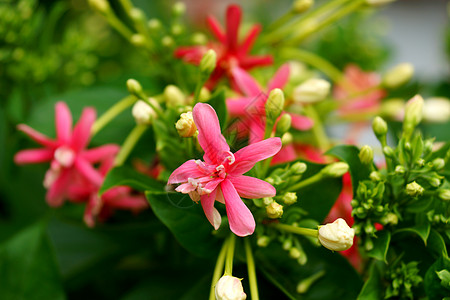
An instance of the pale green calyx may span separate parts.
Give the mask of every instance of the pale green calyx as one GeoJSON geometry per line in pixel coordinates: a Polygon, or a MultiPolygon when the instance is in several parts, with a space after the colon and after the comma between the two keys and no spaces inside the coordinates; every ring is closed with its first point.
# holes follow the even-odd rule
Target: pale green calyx
{"type": "Polygon", "coordinates": [[[304,104],[309,103],[313,103],[321,101],[325,99],[330,91],[331,85],[328,81],[321,79],[317,78],[313,78],[306,81],[300,85],[295,88],[293,92],[293,100],[298,103],[302,103],[304,104]]]}
{"type": "Polygon", "coordinates": [[[211,49],[209,49],[202,58],[201,62],[200,63],[200,71],[204,74],[208,76],[213,72],[216,66],[216,64],[217,56],[215,51],[211,49]]]}
{"type": "Polygon", "coordinates": [[[285,205],[291,205],[297,202],[297,197],[296,193],[292,192],[286,192],[288,193],[284,194],[283,198],[282,198],[285,205]]]}

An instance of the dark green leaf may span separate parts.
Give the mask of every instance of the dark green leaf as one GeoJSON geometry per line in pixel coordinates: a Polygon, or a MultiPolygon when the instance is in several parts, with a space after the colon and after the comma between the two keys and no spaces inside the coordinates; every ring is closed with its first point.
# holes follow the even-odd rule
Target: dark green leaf
{"type": "Polygon", "coordinates": [[[208,102],[215,110],[218,116],[220,125],[222,131],[226,129],[225,127],[228,115],[228,113],[225,100],[225,92],[222,88],[222,90],[218,90],[211,98],[208,102]]]}
{"type": "Polygon", "coordinates": [[[448,254],[445,241],[444,240],[440,233],[435,230],[431,230],[428,240],[428,244],[427,247],[431,252],[437,256],[441,256],[442,254],[446,256],[448,256],[448,254]]]}
{"type": "Polygon", "coordinates": [[[369,175],[371,171],[370,166],[362,164],[359,158],[358,153],[359,155],[359,150],[357,147],[348,145],[341,145],[333,148],[326,152],[327,155],[333,156],[345,162],[349,165],[351,178],[352,178],[353,192],[356,193],[356,189],[358,185],[358,182],[363,180],[368,179],[369,175]]]}
{"type": "Polygon", "coordinates": [[[358,296],[357,300],[378,300],[383,298],[383,293],[382,276],[380,270],[381,267],[378,261],[373,261],[370,268],[369,272],[369,276],[358,296]]]}
{"type": "Polygon", "coordinates": [[[424,286],[426,294],[430,300],[440,300],[444,297],[449,295],[450,291],[448,288],[443,287],[441,283],[443,281],[439,277],[437,273],[442,270],[450,270],[450,259],[445,254],[435,261],[427,271],[424,278],[424,286]]]}
{"type": "Polygon", "coordinates": [[[11,300],[18,299],[36,300],[47,299],[65,299],[65,297],[58,269],[51,244],[46,233],[44,224],[38,223],[13,237],[13,238],[0,246],[0,299],[7,299],[11,300]]]}
{"type": "Polygon", "coordinates": [[[148,190],[155,191],[163,191],[165,185],[143,174],[138,172],[132,168],[127,166],[120,166],[112,169],[108,172],[101,188],[100,189],[99,193],[102,194],[109,189],[115,186],[129,186],[139,191],[144,191],[148,190]]]}
{"type": "Polygon", "coordinates": [[[155,214],[171,231],[180,244],[195,255],[207,257],[205,256],[217,255],[220,245],[220,240],[214,237],[212,233],[214,229],[205,216],[201,206],[193,202],[188,195],[180,193],[147,192],[146,196],[155,214]]]}
{"type": "Polygon", "coordinates": [[[387,263],[386,257],[388,251],[391,238],[391,234],[388,230],[384,230],[378,233],[377,232],[377,237],[374,241],[374,246],[372,250],[368,252],[368,256],[372,257],[378,260],[383,261],[387,263]]]}
{"type": "Polygon", "coordinates": [[[425,214],[419,214],[417,220],[416,219],[416,224],[414,227],[404,228],[395,231],[393,234],[397,234],[409,232],[417,235],[422,239],[425,245],[427,245],[428,236],[429,236],[431,228],[431,224],[429,223],[427,218],[425,214]]]}

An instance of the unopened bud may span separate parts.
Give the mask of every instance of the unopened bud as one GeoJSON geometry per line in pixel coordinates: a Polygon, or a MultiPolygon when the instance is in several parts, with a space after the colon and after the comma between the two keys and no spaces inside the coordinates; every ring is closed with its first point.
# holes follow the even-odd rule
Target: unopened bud
{"type": "Polygon", "coordinates": [[[297,197],[296,193],[291,192],[287,192],[282,198],[285,205],[291,205],[297,202],[297,197]]]}
{"type": "Polygon", "coordinates": [[[275,201],[273,199],[272,197],[265,197],[264,196],[263,201],[264,206],[268,206],[275,201]]]}
{"type": "Polygon", "coordinates": [[[267,216],[272,219],[277,219],[282,217],[283,213],[283,206],[277,203],[277,202],[274,202],[270,203],[266,208],[267,216]]]}
{"type": "Polygon", "coordinates": [[[185,103],[185,97],[181,90],[176,86],[174,85],[168,85],[164,90],[163,94],[165,98],[167,106],[170,107],[175,107],[186,104],[185,103]]]}
{"type": "Polygon", "coordinates": [[[152,31],[158,31],[161,27],[162,26],[160,21],[157,19],[150,19],[147,24],[148,28],[152,31]]]}
{"type": "Polygon", "coordinates": [[[442,97],[431,98],[427,99],[424,103],[423,112],[423,116],[424,120],[431,122],[446,122],[450,120],[450,99],[442,97]]]}
{"type": "Polygon", "coordinates": [[[243,287],[240,279],[232,276],[224,275],[219,280],[216,284],[215,289],[215,294],[216,300],[245,300],[247,296],[246,295],[243,290],[243,287]]]}
{"type": "Polygon", "coordinates": [[[441,183],[441,180],[439,178],[435,177],[430,177],[432,178],[428,178],[428,180],[427,180],[430,185],[434,187],[439,187],[441,183]]]}
{"type": "Polygon", "coordinates": [[[424,188],[420,185],[414,181],[406,185],[406,193],[411,196],[414,197],[416,197],[422,195],[424,191],[424,188]]]}
{"type": "Polygon", "coordinates": [[[307,165],[305,163],[299,162],[297,162],[293,164],[290,169],[294,175],[300,175],[304,173],[307,169],[307,165]]]}
{"type": "Polygon", "coordinates": [[[321,101],[326,98],[330,91],[331,85],[328,81],[321,79],[313,78],[306,81],[300,85],[295,88],[293,92],[293,100],[298,103],[313,103],[321,101]]]}
{"type": "Polygon", "coordinates": [[[142,94],[143,90],[142,91],[142,87],[138,81],[134,79],[128,79],[126,83],[129,93],[138,97],[142,94]]]}
{"type": "Polygon", "coordinates": [[[184,31],[184,27],[180,24],[175,24],[171,26],[171,31],[172,35],[177,36],[181,35],[184,31]]]}
{"type": "Polygon", "coordinates": [[[292,118],[290,114],[284,113],[278,121],[277,123],[276,132],[280,134],[286,133],[290,128],[291,126],[292,118]]]}
{"type": "Polygon", "coordinates": [[[283,110],[285,101],[284,94],[282,90],[277,88],[274,88],[270,93],[266,103],[265,106],[266,113],[267,119],[273,122],[278,118],[283,110]]]}
{"type": "Polygon", "coordinates": [[[391,99],[384,100],[381,104],[381,109],[380,114],[391,119],[400,120],[403,118],[403,112],[405,104],[405,103],[404,99],[398,98],[389,98],[391,99]]]}
{"type": "Polygon", "coordinates": [[[132,114],[137,124],[151,124],[152,122],[156,117],[156,113],[151,106],[147,103],[141,100],[138,100],[134,105],[132,109],[132,114]]]}
{"type": "Polygon", "coordinates": [[[389,158],[393,158],[395,156],[395,152],[394,151],[391,147],[387,146],[386,146],[384,147],[383,148],[383,152],[385,156],[389,158]]]}
{"type": "Polygon", "coordinates": [[[392,213],[388,213],[382,220],[384,224],[397,225],[398,223],[398,216],[396,214],[392,213]]]}
{"type": "Polygon", "coordinates": [[[296,259],[300,258],[301,254],[300,250],[297,248],[294,247],[290,248],[289,252],[289,256],[294,259],[296,259]]]}
{"type": "Polygon", "coordinates": [[[287,132],[283,134],[281,138],[282,146],[285,146],[291,144],[293,141],[293,137],[291,133],[287,132]]]}
{"type": "Polygon", "coordinates": [[[333,222],[320,227],[318,233],[318,237],[321,244],[328,249],[334,251],[343,251],[349,249],[353,244],[354,234],[354,230],[348,226],[344,219],[340,218],[333,222]]]}
{"type": "Polygon", "coordinates": [[[432,161],[432,165],[435,170],[440,170],[444,168],[445,164],[445,160],[441,158],[437,158],[432,161]]]}
{"type": "Polygon", "coordinates": [[[282,248],[287,251],[288,249],[289,251],[292,247],[292,241],[291,239],[288,239],[284,240],[284,241],[282,245],[282,248]]]}
{"type": "Polygon", "coordinates": [[[386,136],[388,129],[387,124],[381,117],[377,116],[378,117],[375,117],[372,123],[372,128],[375,134],[379,139],[385,136],[386,136]]]}
{"type": "Polygon", "coordinates": [[[390,89],[394,89],[399,87],[403,85],[409,81],[412,77],[414,73],[414,68],[412,64],[408,63],[402,63],[389,70],[384,76],[382,81],[384,86],[390,89]]]}
{"type": "Polygon", "coordinates": [[[144,36],[140,34],[133,34],[130,40],[131,44],[137,47],[141,47],[145,46],[146,42],[146,40],[144,36]]]}
{"type": "Polygon", "coordinates": [[[179,135],[182,137],[191,137],[195,135],[197,131],[197,128],[194,122],[192,112],[188,112],[186,113],[182,113],[179,120],[177,121],[175,125],[179,135]]]}
{"type": "Polygon", "coordinates": [[[450,199],[450,189],[443,189],[441,190],[440,190],[438,194],[440,199],[444,200],[445,201],[449,201],[450,199]]]}
{"type": "Polygon", "coordinates": [[[258,237],[257,241],[257,245],[260,247],[266,247],[268,246],[270,242],[270,238],[267,236],[260,236],[262,237],[258,237]]]}
{"type": "Polygon", "coordinates": [[[200,102],[204,102],[208,101],[211,97],[211,93],[210,92],[206,87],[202,87],[200,91],[199,97],[198,101],[200,102]]]}
{"type": "Polygon", "coordinates": [[[145,16],[142,10],[138,8],[134,7],[130,9],[129,14],[131,19],[136,22],[141,22],[146,20],[145,16]]]}
{"type": "Polygon", "coordinates": [[[192,35],[191,40],[194,45],[205,45],[208,41],[208,39],[206,35],[202,33],[197,32],[192,35]]]}
{"type": "Polygon", "coordinates": [[[200,64],[200,70],[204,75],[209,76],[214,70],[216,66],[216,64],[217,56],[215,50],[209,49],[202,58],[200,64]]]}
{"type": "Polygon", "coordinates": [[[172,37],[170,36],[165,36],[161,39],[161,43],[164,47],[168,48],[172,47],[175,43],[172,37]]]}
{"type": "Polygon", "coordinates": [[[321,171],[322,174],[329,177],[340,177],[344,175],[344,174],[348,172],[349,168],[348,164],[344,162],[336,162],[338,163],[333,163],[324,167],[321,171]]]}
{"type": "Polygon", "coordinates": [[[172,11],[173,15],[177,17],[180,16],[184,15],[186,11],[186,5],[182,2],[176,2],[172,7],[172,11]]]}
{"type": "Polygon", "coordinates": [[[89,4],[93,9],[102,14],[105,14],[110,11],[110,9],[109,2],[106,0],[88,0],[89,4]]]}
{"type": "Polygon", "coordinates": [[[369,176],[369,178],[373,181],[377,182],[382,180],[382,177],[380,173],[376,171],[372,171],[369,176]]]}
{"type": "Polygon", "coordinates": [[[399,165],[398,164],[395,168],[395,173],[400,174],[404,174],[405,172],[405,168],[403,166],[399,165]]]}
{"type": "Polygon", "coordinates": [[[292,10],[293,12],[297,14],[302,13],[306,11],[314,4],[314,0],[297,0],[293,3],[292,10]]]}
{"type": "Polygon", "coordinates": [[[368,165],[373,163],[373,159],[374,155],[373,150],[370,146],[366,145],[362,147],[359,153],[359,158],[361,162],[362,163],[368,165]]]}
{"type": "Polygon", "coordinates": [[[404,126],[410,125],[408,126],[413,128],[412,129],[419,124],[422,119],[423,113],[423,108],[424,102],[423,98],[419,95],[416,95],[406,103],[405,109],[404,126]]]}

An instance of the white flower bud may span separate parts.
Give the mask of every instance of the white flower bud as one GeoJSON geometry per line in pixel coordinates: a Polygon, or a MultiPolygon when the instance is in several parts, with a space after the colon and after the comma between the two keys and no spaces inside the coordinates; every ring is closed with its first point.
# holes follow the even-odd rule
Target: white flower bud
{"type": "Polygon", "coordinates": [[[415,126],[419,124],[422,119],[423,113],[424,100],[423,99],[420,95],[416,95],[406,103],[405,110],[405,117],[404,122],[407,123],[411,123],[411,125],[415,127],[415,126]]]}
{"type": "Polygon", "coordinates": [[[164,90],[163,94],[165,98],[168,107],[174,107],[178,106],[186,104],[185,103],[185,97],[181,90],[176,86],[174,85],[168,85],[164,90]]]}
{"type": "Polygon", "coordinates": [[[281,218],[283,214],[283,206],[279,204],[276,202],[271,202],[266,208],[267,216],[272,219],[274,219],[281,218]]]}
{"type": "Polygon", "coordinates": [[[374,132],[377,137],[382,137],[386,135],[388,130],[387,125],[387,124],[381,117],[377,116],[378,117],[375,117],[372,123],[372,128],[374,132]]]}
{"type": "Polygon", "coordinates": [[[442,97],[436,97],[427,99],[424,103],[423,112],[423,116],[424,120],[431,122],[446,122],[450,120],[450,99],[442,97]]]}
{"type": "Polygon", "coordinates": [[[132,109],[132,114],[137,124],[151,124],[152,122],[156,117],[156,113],[151,106],[147,103],[141,100],[138,100],[134,105],[132,109]]]}
{"type": "Polygon", "coordinates": [[[128,79],[126,83],[128,91],[130,92],[130,94],[138,96],[143,92],[141,84],[136,80],[134,79],[128,79]]]}
{"type": "Polygon", "coordinates": [[[301,13],[306,11],[314,4],[314,0],[297,0],[293,3],[292,10],[295,13],[301,13]]]}
{"type": "Polygon", "coordinates": [[[130,40],[131,44],[137,47],[141,47],[145,46],[146,42],[146,40],[144,36],[140,34],[133,34],[130,40]]]}
{"type": "Polygon", "coordinates": [[[325,176],[334,177],[340,177],[344,175],[344,174],[348,172],[349,168],[348,164],[344,162],[336,162],[338,163],[333,163],[329,165],[328,165],[321,170],[321,173],[325,175],[325,176]]]}
{"type": "Polygon", "coordinates": [[[175,125],[178,132],[181,137],[190,137],[194,136],[197,131],[196,125],[195,124],[193,118],[192,112],[188,112],[186,113],[182,113],[180,117],[180,118],[175,125]]]}
{"type": "Polygon", "coordinates": [[[353,245],[354,233],[355,235],[354,229],[350,228],[347,224],[344,219],[340,218],[333,222],[320,227],[318,233],[318,238],[321,244],[328,249],[334,251],[343,251],[349,249],[353,245]]]}
{"type": "Polygon", "coordinates": [[[245,300],[247,297],[243,290],[241,280],[235,277],[226,275],[220,278],[215,287],[215,294],[216,300],[245,300]]]}
{"type": "Polygon", "coordinates": [[[325,80],[316,78],[313,78],[306,81],[300,85],[295,88],[293,92],[293,100],[298,103],[313,103],[318,102],[324,99],[329,93],[331,86],[329,82],[325,80]]]}
{"type": "Polygon", "coordinates": [[[401,63],[403,64],[399,64],[390,70],[384,75],[383,80],[383,85],[388,88],[390,89],[394,89],[399,87],[403,85],[411,79],[414,73],[414,68],[412,64],[408,63],[401,63]]]}

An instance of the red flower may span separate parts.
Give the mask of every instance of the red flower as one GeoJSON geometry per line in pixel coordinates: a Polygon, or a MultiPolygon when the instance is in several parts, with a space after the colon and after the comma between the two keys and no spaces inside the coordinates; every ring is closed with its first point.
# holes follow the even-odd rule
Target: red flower
{"type": "Polygon", "coordinates": [[[254,25],[240,44],[238,40],[238,35],[242,12],[238,5],[231,5],[227,8],[226,17],[226,30],[224,31],[216,19],[210,15],[207,19],[207,24],[218,42],[211,42],[206,46],[187,46],[179,47],[175,52],[175,56],[182,59],[187,62],[198,65],[206,51],[210,49],[216,50],[217,58],[217,62],[216,67],[207,84],[209,88],[213,87],[221,78],[225,76],[233,80],[232,70],[236,67],[246,70],[259,66],[269,65],[273,63],[272,57],[268,55],[260,56],[256,56],[248,55],[261,29],[261,25],[254,25]]]}

